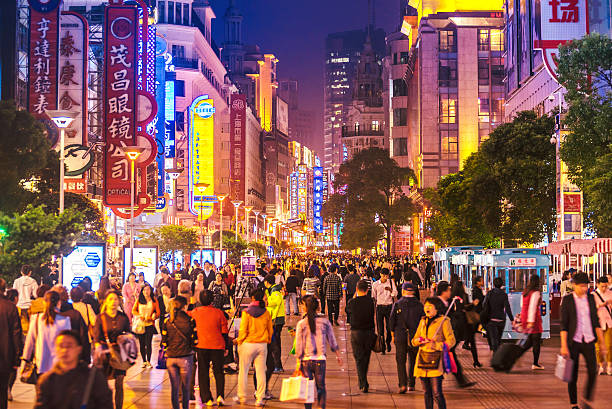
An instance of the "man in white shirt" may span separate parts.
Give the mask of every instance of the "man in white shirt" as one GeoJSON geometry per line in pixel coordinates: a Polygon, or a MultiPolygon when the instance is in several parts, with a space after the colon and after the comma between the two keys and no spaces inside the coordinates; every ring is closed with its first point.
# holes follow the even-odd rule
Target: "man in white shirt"
{"type": "MultiPolygon", "coordinates": [[[[607,359],[607,374],[612,376],[612,291],[609,290],[608,276],[602,276],[597,281],[597,290],[593,293],[598,314],[600,324],[604,340],[606,346],[605,351],[605,355],[607,359]]],[[[599,375],[603,374],[605,370],[604,365],[604,358],[599,348],[599,344],[596,344],[597,359],[599,364],[599,375]]]]}
{"type": "Polygon", "coordinates": [[[29,324],[29,309],[30,309],[32,300],[36,298],[36,292],[38,288],[38,283],[31,277],[32,271],[32,267],[26,264],[21,267],[21,276],[13,282],[13,288],[17,290],[19,295],[17,306],[19,310],[22,323],[22,327],[27,329],[29,324]]]}
{"type": "MultiPolygon", "coordinates": [[[[381,268],[381,279],[372,284],[372,295],[376,303],[376,317],[378,332],[379,336],[383,336],[383,340],[386,344],[387,348],[387,352],[391,352],[391,344],[392,340],[390,324],[390,317],[392,306],[394,302],[394,297],[397,296],[397,289],[393,281],[389,279],[390,272],[388,268],[381,268]],[[386,324],[386,337],[385,334],[385,322],[386,324]]],[[[385,350],[383,349],[382,353],[385,354],[385,350]]]]}
{"type": "Polygon", "coordinates": [[[574,362],[572,376],[568,386],[571,409],[579,409],[577,393],[577,382],[579,365],[579,356],[583,355],[586,362],[588,378],[584,395],[584,400],[580,408],[587,409],[591,408],[597,374],[595,343],[599,340],[601,353],[605,355],[605,345],[593,295],[588,293],[589,276],[584,273],[577,273],[573,279],[574,289],[573,293],[565,296],[561,305],[561,345],[560,354],[574,362]]]}

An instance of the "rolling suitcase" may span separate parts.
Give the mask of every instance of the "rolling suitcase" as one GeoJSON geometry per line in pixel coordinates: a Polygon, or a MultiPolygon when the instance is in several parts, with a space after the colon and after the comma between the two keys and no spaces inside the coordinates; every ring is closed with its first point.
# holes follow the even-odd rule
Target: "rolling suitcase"
{"type": "Polygon", "coordinates": [[[501,344],[491,359],[491,367],[497,372],[510,372],[511,369],[524,352],[524,340],[520,340],[516,343],[507,343],[501,344]]]}

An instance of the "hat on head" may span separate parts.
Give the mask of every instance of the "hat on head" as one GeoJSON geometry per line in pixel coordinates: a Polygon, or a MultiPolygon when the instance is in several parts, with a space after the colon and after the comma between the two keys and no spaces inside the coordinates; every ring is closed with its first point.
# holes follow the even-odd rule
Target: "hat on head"
{"type": "Polygon", "coordinates": [[[415,291],[415,287],[412,283],[408,282],[404,282],[402,286],[402,291],[415,291]]]}

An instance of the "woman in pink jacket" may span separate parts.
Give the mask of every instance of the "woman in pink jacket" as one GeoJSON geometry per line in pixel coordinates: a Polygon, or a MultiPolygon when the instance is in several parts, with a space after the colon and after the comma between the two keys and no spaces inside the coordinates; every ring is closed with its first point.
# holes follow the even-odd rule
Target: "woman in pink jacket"
{"type": "Polygon", "coordinates": [[[128,278],[128,282],[125,283],[122,289],[123,303],[124,311],[128,318],[131,324],[133,315],[132,312],[133,307],[140,293],[141,287],[136,281],[136,277],[134,273],[129,273],[128,278]]]}

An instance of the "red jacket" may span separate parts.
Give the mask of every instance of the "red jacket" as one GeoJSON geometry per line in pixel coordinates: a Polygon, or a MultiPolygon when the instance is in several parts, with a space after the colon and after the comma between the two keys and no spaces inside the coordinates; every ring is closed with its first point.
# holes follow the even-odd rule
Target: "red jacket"
{"type": "Polygon", "coordinates": [[[217,308],[210,306],[200,306],[191,311],[186,312],[196,321],[196,329],[198,341],[196,347],[202,349],[225,349],[226,345],[223,335],[228,333],[228,323],[222,311],[217,308]]]}
{"type": "Polygon", "coordinates": [[[532,328],[527,328],[528,320],[528,316],[529,306],[533,292],[531,291],[522,297],[522,301],[521,316],[521,320],[525,333],[530,334],[535,334],[543,332],[542,318],[539,306],[541,302],[541,295],[537,300],[537,304],[538,304],[535,316],[535,322],[532,328]]]}

